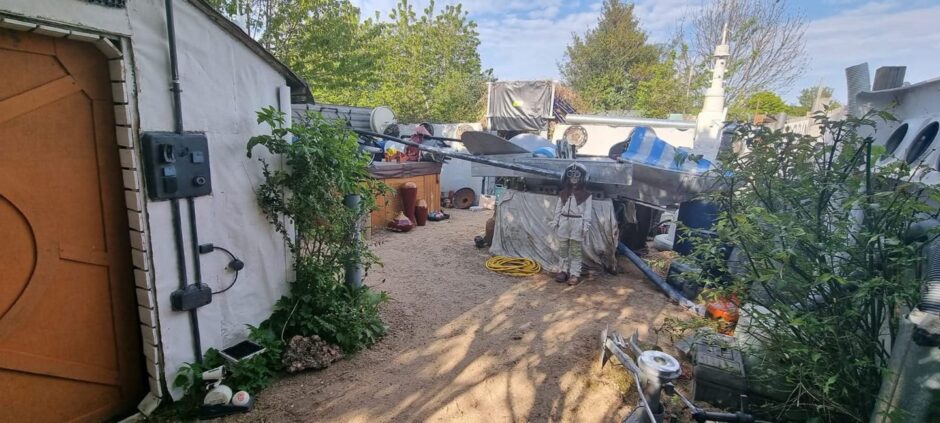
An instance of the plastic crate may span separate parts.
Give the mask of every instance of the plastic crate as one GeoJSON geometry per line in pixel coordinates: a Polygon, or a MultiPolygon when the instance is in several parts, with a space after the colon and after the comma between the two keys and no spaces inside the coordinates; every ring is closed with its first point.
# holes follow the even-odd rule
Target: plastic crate
{"type": "Polygon", "coordinates": [[[737,407],[740,402],[740,396],[748,391],[743,357],[740,351],[735,349],[706,343],[696,343],[693,350],[693,375],[692,394],[694,401],[702,401],[716,406],[729,407],[737,407]]]}

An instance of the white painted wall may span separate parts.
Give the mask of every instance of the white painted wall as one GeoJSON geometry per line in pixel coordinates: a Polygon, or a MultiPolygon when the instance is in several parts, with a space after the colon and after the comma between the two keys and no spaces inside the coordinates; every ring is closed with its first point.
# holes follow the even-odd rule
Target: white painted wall
{"type": "MultiPolygon", "coordinates": [[[[198,310],[203,348],[223,348],[244,339],[247,324],[256,325],[269,316],[274,302],[286,292],[289,266],[284,242],[267,221],[257,206],[254,190],[262,181],[261,168],[257,160],[246,158],[246,143],[250,137],[268,131],[256,124],[255,112],[265,106],[278,106],[277,88],[285,84],[285,78],[187,2],[177,1],[175,9],[185,131],[206,131],[209,140],[213,187],[213,194],[195,199],[200,243],[212,243],[230,250],[246,263],[237,283],[231,290],[213,297],[212,303],[198,310]]],[[[138,87],[137,105],[139,109],[141,131],[173,129],[168,73],[169,68],[163,2],[158,0],[128,2],[128,11],[134,32],[132,43],[138,87]]],[[[188,313],[171,311],[169,296],[179,286],[170,202],[148,203],[149,223],[166,375],[169,382],[181,364],[193,361],[188,313]]],[[[202,279],[216,290],[223,288],[231,281],[232,273],[224,270],[229,258],[218,251],[202,257],[202,279]]],[[[187,249],[188,271],[193,272],[191,249],[187,249]]],[[[188,241],[187,213],[184,207],[184,232],[188,241]]]]}

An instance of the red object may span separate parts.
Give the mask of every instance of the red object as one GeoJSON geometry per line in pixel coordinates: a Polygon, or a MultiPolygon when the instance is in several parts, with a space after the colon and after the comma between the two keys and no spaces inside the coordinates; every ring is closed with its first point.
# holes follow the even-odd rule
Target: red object
{"type": "Polygon", "coordinates": [[[398,232],[407,232],[411,230],[414,226],[411,220],[410,220],[401,212],[399,212],[398,216],[391,220],[387,225],[390,230],[398,232]]]}
{"type": "Polygon", "coordinates": [[[415,207],[415,222],[417,226],[425,226],[428,219],[428,209],[427,205],[419,205],[415,207]]]}
{"type": "Polygon", "coordinates": [[[716,301],[706,304],[706,315],[714,319],[723,321],[726,325],[721,325],[720,332],[724,334],[733,334],[734,327],[739,319],[739,300],[734,296],[730,297],[719,297],[716,301]]]}
{"type": "Polygon", "coordinates": [[[405,215],[411,222],[415,222],[415,210],[417,198],[417,185],[413,182],[407,182],[399,188],[402,202],[402,209],[405,215]]]}

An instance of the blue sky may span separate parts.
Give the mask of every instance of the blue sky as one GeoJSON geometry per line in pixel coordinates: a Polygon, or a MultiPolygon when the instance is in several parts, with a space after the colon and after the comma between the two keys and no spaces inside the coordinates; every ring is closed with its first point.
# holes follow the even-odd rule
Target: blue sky
{"type": "MultiPolygon", "coordinates": [[[[800,89],[821,82],[835,88],[835,98],[845,101],[844,67],[868,61],[872,74],[878,66],[907,65],[907,81],[916,82],[940,76],[940,0],[789,0],[789,7],[804,16],[808,22],[806,50],[810,62],[804,74],[791,90],[779,93],[788,101],[794,101],[800,89]]],[[[497,78],[505,80],[559,79],[558,64],[573,33],[581,33],[596,24],[602,0],[436,0],[437,5],[461,3],[478,24],[481,41],[480,51],[484,67],[493,69],[497,78]]],[[[635,4],[641,26],[654,42],[668,41],[683,18],[709,0],[637,0],[635,4]]],[[[351,0],[369,17],[378,9],[385,15],[398,0],[351,0]]],[[[428,4],[428,0],[411,0],[417,10],[423,9],[428,4]]]]}

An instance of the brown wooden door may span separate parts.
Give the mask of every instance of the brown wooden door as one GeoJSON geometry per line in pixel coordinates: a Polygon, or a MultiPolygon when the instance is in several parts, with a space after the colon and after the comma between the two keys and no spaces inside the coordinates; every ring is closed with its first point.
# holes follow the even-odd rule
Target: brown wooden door
{"type": "Polygon", "coordinates": [[[143,395],[140,345],[121,174],[117,149],[107,60],[92,44],[0,29],[0,421],[99,421],[130,409],[143,395]]]}

